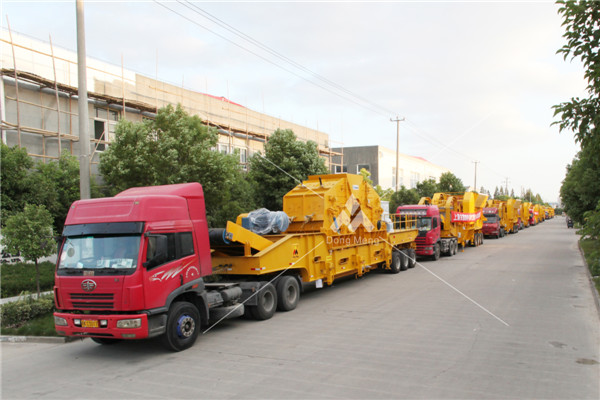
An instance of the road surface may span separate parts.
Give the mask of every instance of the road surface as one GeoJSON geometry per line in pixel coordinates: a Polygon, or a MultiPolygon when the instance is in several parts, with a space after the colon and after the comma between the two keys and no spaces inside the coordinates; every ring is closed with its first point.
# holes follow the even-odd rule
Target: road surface
{"type": "Polygon", "coordinates": [[[200,338],[194,347],[178,354],[165,351],[157,341],[124,342],[111,346],[99,346],[88,339],[66,344],[2,343],[2,399],[86,398],[99,399],[124,398],[442,398],[585,398],[600,399],[600,344],[599,315],[573,229],[567,229],[563,218],[557,218],[505,238],[486,240],[482,247],[469,249],[437,262],[425,261],[413,269],[396,275],[375,272],[357,280],[351,279],[329,288],[305,292],[297,309],[262,322],[238,320],[222,323],[200,338]]]}

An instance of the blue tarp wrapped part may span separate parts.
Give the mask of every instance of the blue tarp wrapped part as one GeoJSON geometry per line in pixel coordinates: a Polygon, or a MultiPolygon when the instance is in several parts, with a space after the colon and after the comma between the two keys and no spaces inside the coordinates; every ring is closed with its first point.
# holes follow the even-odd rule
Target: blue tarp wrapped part
{"type": "Polygon", "coordinates": [[[263,208],[253,211],[248,214],[248,218],[250,222],[250,230],[255,233],[260,235],[275,234],[286,231],[289,225],[289,218],[285,212],[281,211],[270,211],[266,208],[263,208]]]}

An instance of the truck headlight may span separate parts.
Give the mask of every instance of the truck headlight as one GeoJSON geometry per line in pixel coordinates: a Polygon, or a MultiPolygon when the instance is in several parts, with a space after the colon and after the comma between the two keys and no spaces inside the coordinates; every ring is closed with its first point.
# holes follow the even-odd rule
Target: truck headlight
{"type": "Polygon", "coordinates": [[[126,319],[117,321],[117,325],[116,323],[117,328],[128,329],[140,328],[142,324],[141,318],[138,318],[134,319],[126,319]]]}
{"type": "Polygon", "coordinates": [[[60,326],[67,326],[68,324],[66,319],[61,317],[55,316],[54,315],[54,319],[55,325],[60,326]]]}

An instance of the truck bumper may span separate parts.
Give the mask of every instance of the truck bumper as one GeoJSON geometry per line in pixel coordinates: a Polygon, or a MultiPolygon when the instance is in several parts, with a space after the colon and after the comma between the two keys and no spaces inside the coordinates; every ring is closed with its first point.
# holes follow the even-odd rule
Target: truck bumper
{"type": "Polygon", "coordinates": [[[428,245],[430,246],[417,246],[416,253],[419,256],[424,256],[433,255],[434,253],[434,249],[433,245],[428,245]]]}
{"type": "Polygon", "coordinates": [[[116,315],[88,314],[76,314],[60,312],[55,312],[55,329],[59,335],[81,337],[93,337],[123,339],[143,339],[149,336],[149,331],[148,316],[144,314],[116,315]],[[118,321],[130,321],[120,323],[130,325],[133,327],[117,327],[118,321]]]}

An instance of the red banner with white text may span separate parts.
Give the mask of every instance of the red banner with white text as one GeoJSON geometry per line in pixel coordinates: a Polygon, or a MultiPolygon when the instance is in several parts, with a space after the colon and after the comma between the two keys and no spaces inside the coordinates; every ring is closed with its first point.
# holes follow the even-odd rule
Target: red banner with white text
{"type": "Polygon", "coordinates": [[[463,213],[451,211],[451,222],[474,222],[480,219],[482,214],[481,211],[480,211],[476,213],[463,213]]]}

